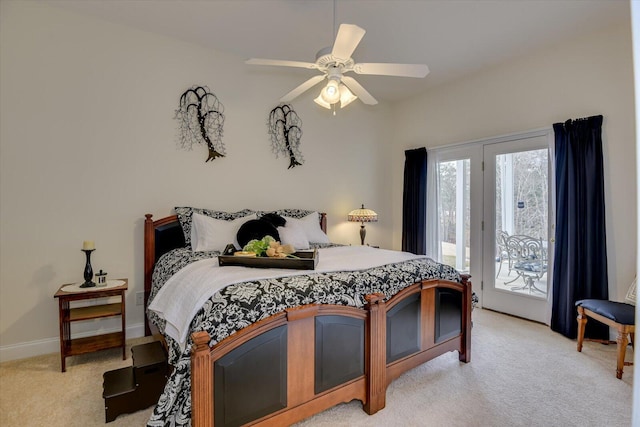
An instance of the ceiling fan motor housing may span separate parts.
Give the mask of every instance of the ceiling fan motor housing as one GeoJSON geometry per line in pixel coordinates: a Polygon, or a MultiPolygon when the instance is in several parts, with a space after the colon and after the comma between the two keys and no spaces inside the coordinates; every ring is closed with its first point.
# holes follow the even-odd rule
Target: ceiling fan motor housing
{"type": "Polygon", "coordinates": [[[335,57],[332,53],[332,47],[327,47],[320,50],[316,55],[316,64],[318,69],[322,71],[329,71],[333,67],[339,68],[340,72],[344,72],[352,70],[355,64],[354,60],[351,58],[344,59],[335,57]]]}

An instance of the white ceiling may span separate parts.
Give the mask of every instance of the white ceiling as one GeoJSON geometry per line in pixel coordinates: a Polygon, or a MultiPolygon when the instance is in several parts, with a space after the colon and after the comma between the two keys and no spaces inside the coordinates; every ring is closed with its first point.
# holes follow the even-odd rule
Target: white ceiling
{"type": "MultiPolygon", "coordinates": [[[[561,39],[578,37],[629,20],[629,1],[623,0],[337,0],[335,4],[335,25],[342,23],[356,24],[368,31],[353,55],[356,62],[426,63],[432,72],[424,79],[377,76],[356,76],[358,81],[379,101],[395,101],[411,96],[428,88],[552,44],[561,39]]],[[[47,0],[44,2],[117,23],[168,36],[237,55],[242,60],[254,57],[314,62],[317,51],[334,43],[334,0],[47,0]]],[[[282,68],[277,71],[291,76],[291,89],[315,74],[313,70],[282,68]]],[[[266,72],[274,72],[272,67],[248,66],[266,72]]]]}

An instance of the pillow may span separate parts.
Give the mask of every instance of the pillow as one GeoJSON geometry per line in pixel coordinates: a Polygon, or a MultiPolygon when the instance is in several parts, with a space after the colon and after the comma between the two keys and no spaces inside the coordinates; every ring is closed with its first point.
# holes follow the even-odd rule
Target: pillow
{"type": "Polygon", "coordinates": [[[282,245],[291,245],[297,250],[304,250],[310,248],[309,241],[303,228],[299,224],[294,222],[295,221],[288,220],[284,227],[277,227],[280,237],[280,241],[282,245]]]}
{"type": "Polygon", "coordinates": [[[268,213],[258,217],[260,220],[268,222],[274,226],[275,227],[280,227],[285,226],[286,220],[281,216],[275,213],[268,213]]]}
{"type": "Polygon", "coordinates": [[[629,288],[626,295],[625,299],[627,303],[635,306],[636,302],[636,295],[637,281],[637,277],[636,277],[629,288]]]}
{"type": "Polygon", "coordinates": [[[254,212],[250,210],[246,209],[233,213],[221,211],[215,211],[207,209],[188,207],[175,207],[175,210],[182,229],[184,234],[186,246],[193,246],[191,242],[193,233],[192,232],[192,216],[194,212],[216,219],[227,220],[231,220],[249,215],[254,212]]]}
{"type": "Polygon", "coordinates": [[[330,243],[328,236],[324,233],[320,227],[319,220],[319,216],[318,212],[314,212],[302,218],[297,218],[285,217],[288,225],[291,220],[291,222],[300,226],[303,230],[309,243],[330,243]]]}
{"type": "Polygon", "coordinates": [[[268,235],[277,241],[281,240],[277,228],[269,221],[262,219],[253,219],[241,225],[237,232],[237,239],[238,247],[242,249],[248,242],[255,239],[259,240],[268,235]]]}
{"type": "Polygon", "coordinates": [[[216,219],[208,216],[200,214],[194,211],[192,214],[192,250],[197,252],[204,251],[222,251],[230,242],[239,247],[236,237],[239,228],[246,222],[258,218],[253,214],[238,218],[229,220],[216,219]]]}
{"type": "Polygon", "coordinates": [[[279,209],[281,210],[272,211],[266,212],[268,211],[257,211],[258,217],[264,216],[265,214],[272,213],[286,218],[286,217],[299,219],[307,216],[315,212],[311,210],[295,209],[279,209]]]}

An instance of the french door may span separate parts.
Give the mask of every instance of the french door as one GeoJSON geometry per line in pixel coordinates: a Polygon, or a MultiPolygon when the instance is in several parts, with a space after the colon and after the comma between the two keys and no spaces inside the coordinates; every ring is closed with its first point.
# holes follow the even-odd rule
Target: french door
{"type": "Polygon", "coordinates": [[[456,147],[439,149],[428,153],[429,164],[427,168],[429,174],[427,178],[428,185],[427,228],[427,254],[433,258],[452,266],[461,272],[471,274],[475,290],[477,295],[482,275],[482,206],[483,189],[482,168],[482,145],[464,145],[456,147]],[[428,182],[438,182],[436,186],[430,186],[428,182]]]}
{"type": "Polygon", "coordinates": [[[550,240],[551,228],[549,149],[551,129],[512,136],[490,139],[449,148],[429,150],[429,179],[438,184],[429,190],[427,245],[429,255],[464,272],[472,275],[472,283],[483,307],[537,321],[547,323],[552,251],[550,240]],[[512,246],[509,251],[502,244],[507,239],[512,246]]]}
{"type": "Polygon", "coordinates": [[[550,199],[550,174],[549,133],[524,135],[504,141],[484,145],[484,206],[483,261],[483,307],[548,324],[550,281],[552,271],[553,249],[551,235],[552,225],[550,199]]]}

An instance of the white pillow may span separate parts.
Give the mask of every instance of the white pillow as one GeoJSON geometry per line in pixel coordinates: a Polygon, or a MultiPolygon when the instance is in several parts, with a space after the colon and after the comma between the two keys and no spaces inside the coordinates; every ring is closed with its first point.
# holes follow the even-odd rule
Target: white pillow
{"type": "Polygon", "coordinates": [[[287,220],[287,221],[284,227],[279,227],[277,228],[280,239],[282,245],[292,245],[296,250],[300,250],[309,249],[309,241],[304,231],[300,225],[292,221],[287,220]]]}
{"type": "Polygon", "coordinates": [[[257,219],[256,213],[232,220],[222,220],[213,218],[193,212],[192,219],[192,237],[191,242],[193,251],[223,251],[227,244],[233,243],[238,248],[237,233],[240,227],[246,222],[253,219],[257,219]]]}
{"type": "Polygon", "coordinates": [[[314,212],[300,219],[285,217],[287,224],[291,221],[293,223],[299,225],[303,229],[305,234],[307,238],[310,243],[330,243],[328,236],[324,233],[320,227],[319,220],[319,216],[318,212],[314,212]]]}

